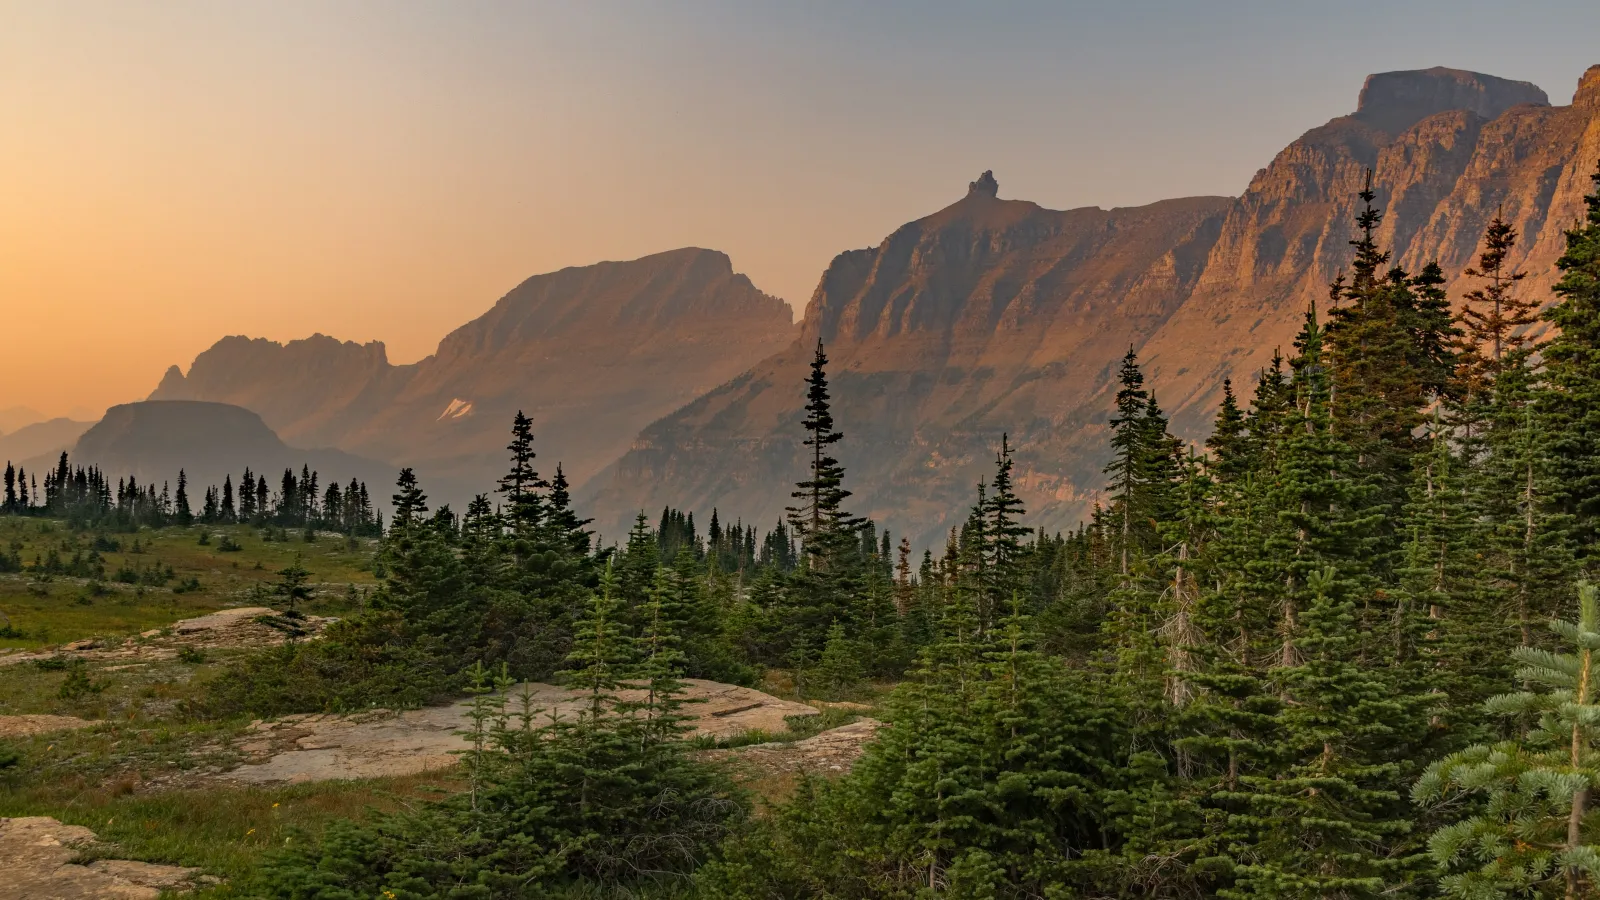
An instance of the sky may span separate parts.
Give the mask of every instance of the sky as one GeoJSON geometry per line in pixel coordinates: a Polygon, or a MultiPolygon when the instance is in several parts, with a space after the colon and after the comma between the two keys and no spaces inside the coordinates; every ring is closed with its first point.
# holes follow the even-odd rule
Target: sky
{"type": "Polygon", "coordinates": [[[943,0],[582,2],[211,0],[0,0],[0,404],[83,418],[149,394],[164,372],[232,333],[285,341],[318,332],[349,340],[386,342],[391,362],[415,362],[523,279],[545,271],[693,245],[721,250],[760,287],[802,311],[822,271],[837,252],[876,244],[896,227],[958,200],[979,172],[994,169],[1002,194],[1055,208],[1129,206],[1187,194],[1237,195],[1281,148],[1307,129],[1352,110],[1365,75],[1444,64],[1537,83],[1562,105],[1586,67],[1600,61],[1600,2],[1300,2],[947,2],[943,0]]]}

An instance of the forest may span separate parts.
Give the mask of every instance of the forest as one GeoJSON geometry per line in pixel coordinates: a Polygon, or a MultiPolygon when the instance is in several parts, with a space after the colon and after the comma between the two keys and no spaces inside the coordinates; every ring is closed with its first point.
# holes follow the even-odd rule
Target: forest
{"type": "MultiPolygon", "coordinates": [[[[1175,438],[1131,348],[1119,368],[1102,505],[1070,534],[1033,530],[1013,480],[1010,437],[996,435],[992,470],[943,546],[916,555],[884,525],[853,515],[821,343],[806,382],[805,471],[786,519],[767,530],[673,509],[641,514],[623,543],[600,546],[560,472],[541,476],[531,421],[513,421],[507,474],[459,513],[431,504],[413,471],[402,470],[384,523],[361,484],[319,486],[315,472],[285,472],[276,492],[254,472],[208,490],[197,514],[180,473],[175,494],[61,463],[40,485],[7,467],[3,511],[108,527],[231,521],[382,537],[372,600],[313,639],[258,649],[220,673],[186,715],[214,719],[421,705],[474,697],[461,791],[330,828],[269,852],[242,895],[293,898],[705,897],[710,898],[1576,898],[1600,895],[1600,700],[1593,663],[1600,632],[1600,196],[1600,170],[1583,220],[1569,232],[1554,297],[1533,296],[1511,263],[1519,235],[1497,215],[1485,233],[1465,297],[1447,297],[1441,268],[1397,269],[1382,246],[1369,174],[1345,270],[1307,311],[1298,337],[1248,386],[1230,385],[1204,447],[1175,438]],[[683,678],[754,684],[765,670],[787,670],[802,695],[846,701],[871,685],[891,685],[885,726],[847,774],[804,778],[786,800],[759,803],[701,755],[687,733],[683,678]],[[515,682],[555,679],[584,693],[582,712],[563,719],[519,703],[515,682]]],[[[0,571],[45,563],[0,556],[0,571]]]]}

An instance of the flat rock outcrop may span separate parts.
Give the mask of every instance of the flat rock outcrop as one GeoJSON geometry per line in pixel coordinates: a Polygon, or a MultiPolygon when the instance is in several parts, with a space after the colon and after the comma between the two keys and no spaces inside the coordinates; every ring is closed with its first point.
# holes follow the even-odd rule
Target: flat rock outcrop
{"type": "Polygon", "coordinates": [[[836,775],[848,772],[883,725],[877,720],[865,718],[795,742],[773,742],[707,752],[706,758],[730,762],[742,768],[747,775],[768,776],[795,773],[836,775]]]}
{"type": "Polygon", "coordinates": [[[73,861],[96,843],[96,834],[86,827],[67,825],[48,817],[0,818],[0,900],[156,900],[165,892],[185,892],[214,879],[205,879],[197,869],[113,859],[99,859],[81,864],[73,861]]]}
{"type": "MultiPolygon", "coordinates": [[[[301,715],[253,724],[250,739],[236,747],[256,760],[221,776],[227,780],[249,783],[301,782],[403,775],[455,766],[467,743],[459,732],[469,727],[470,700],[451,705],[396,713],[382,710],[351,715],[301,715]]],[[[684,711],[695,734],[722,738],[752,730],[780,732],[787,728],[786,717],[818,714],[814,707],[773,697],[753,689],[690,678],[686,683],[684,711]]],[[[515,713],[525,692],[543,722],[549,715],[573,716],[585,702],[584,695],[555,685],[531,683],[511,688],[507,710],[515,713]]],[[[623,699],[642,699],[643,691],[622,691],[623,699]]]]}

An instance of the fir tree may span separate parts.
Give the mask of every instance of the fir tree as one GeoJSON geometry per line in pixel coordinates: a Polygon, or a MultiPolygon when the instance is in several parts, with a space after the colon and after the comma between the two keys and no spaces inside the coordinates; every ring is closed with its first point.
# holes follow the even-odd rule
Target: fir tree
{"type": "Polygon", "coordinates": [[[855,546],[856,533],[862,522],[843,510],[842,503],[852,494],[843,487],[844,468],[831,454],[831,447],[844,437],[836,428],[831,410],[824,346],[819,339],[807,381],[806,415],[802,424],[807,434],[804,444],[811,449],[807,478],[798,483],[791,497],[800,503],[787,509],[789,521],[801,540],[807,562],[812,569],[824,572],[847,564],[846,560],[855,546]]]}
{"type": "Polygon", "coordinates": [[[544,504],[539,490],[547,486],[532,466],[535,458],[531,421],[519,410],[514,419],[512,428],[513,440],[506,448],[511,454],[511,469],[500,481],[498,491],[506,496],[505,516],[512,529],[519,532],[533,529],[543,520],[544,504]]]}
{"type": "Polygon", "coordinates": [[[1402,695],[1357,661],[1356,607],[1338,576],[1329,568],[1308,579],[1313,600],[1303,612],[1298,640],[1299,660],[1275,674],[1285,691],[1283,746],[1290,763],[1280,775],[1242,778],[1248,807],[1236,817],[1254,835],[1250,846],[1236,851],[1235,884],[1218,895],[1227,898],[1270,898],[1381,897],[1413,878],[1421,863],[1419,849],[1405,844],[1413,824],[1398,789],[1405,773],[1392,759],[1395,742],[1415,739],[1407,730],[1420,728],[1418,712],[1426,710],[1426,697],[1402,695]]]}
{"type": "Polygon", "coordinates": [[[1560,299],[1544,313],[1544,318],[1560,331],[1543,349],[1548,389],[1539,396],[1538,407],[1552,468],[1552,501],[1559,512],[1571,518],[1572,544],[1588,557],[1600,533],[1600,167],[1592,178],[1595,190],[1585,197],[1586,221],[1566,234],[1567,248],[1556,264],[1563,276],[1553,289],[1560,299]]]}
{"type": "Polygon", "coordinates": [[[424,522],[424,514],[428,511],[427,498],[422,490],[412,469],[408,467],[401,469],[396,483],[398,489],[392,498],[394,511],[391,528],[403,533],[424,522]]]}
{"type": "Polygon", "coordinates": [[[194,517],[190,504],[187,489],[187,480],[185,471],[181,468],[178,473],[177,488],[174,496],[175,514],[178,524],[182,527],[187,527],[193,523],[194,517]]]}
{"type": "Polygon", "coordinates": [[[1538,689],[1497,696],[1485,703],[1489,712],[1532,724],[1519,739],[1468,748],[1433,764],[1412,791],[1418,803],[1432,804],[1470,799],[1478,802],[1459,807],[1458,820],[1434,832],[1429,841],[1429,852],[1446,873],[1439,883],[1445,894],[1465,900],[1554,897],[1576,900],[1600,890],[1600,816],[1590,804],[1592,790],[1600,783],[1600,710],[1593,656],[1600,648],[1600,608],[1593,585],[1581,585],[1578,621],[1553,621],[1550,626],[1568,648],[1560,654],[1524,647],[1513,654],[1520,667],[1517,678],[1538,689]]]}

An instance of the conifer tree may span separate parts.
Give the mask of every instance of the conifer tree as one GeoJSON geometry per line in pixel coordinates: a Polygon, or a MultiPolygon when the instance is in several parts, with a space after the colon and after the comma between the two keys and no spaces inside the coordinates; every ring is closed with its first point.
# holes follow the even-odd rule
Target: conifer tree
{"type": "Polygon", "coordinates": [[[1565,252],[1556,263],[1563,276],[1553,289],[1560,299],[1542,315],[1560,332],[1543,347],[1548,389],[1540,394],[1538,407],[1552,468],[1552,500],[1559,512],[1571,518],[1571,540],[1584,556],[1595,557],[1592,549],[1600,535],[1600,166],[1595,170],[1593,192],[1585,197],[1587,216],[1580,226],[1567,232],[1565,252]]]}
{"type": "Polygon", "coordinates": [[[1412,879],[1422,863],[1420,848],[1407,846],[1413,820],[1398,791],[1405,773],[1393,760],[1395,744],[1410,742],[1428,705],[1425,697],[1399,693],[1358,660],[1356,605],[1347,593],[1346,581],[1329,568],[1308,578],[1312,602],[1302,611],[1296,661],[1275,673],[1285,692],[1283,748],[1289,764],[1278,776],[1255,775],[1242,778],[1249,806],[1235,818],[1254,835],[1249,847],[1236,851],[1235,884],[1217,894],[1227,899],[1269,898],[1380,897],[1412,879]]]}
{"type": "Polygon", "coordinates": [[[1463,297],[1460,320],[1464,334],[1461,372],[1465,394],[1482,395],[1490,390],[1506,356],[1526,346],[1529,339],[1524,329],[1538,320],[1537,304],[1515,292],[1514,287],[1527,276],[1526,272],[1512,270],[1508,264],[1508,257],[1516,245],[1518,233],[1497,211],[1486,230],[1477,265],[1466,269],[1465,274],[1483,282],[1463,297]]]}
{"type": "Polygon", "coordinates": [[[392,498],[394,513],[391,526],[393,530],[401,532],[408,531],[424,522],[424,514],[428,511],[427,498],[423,492],[411,467],[401,468],[396,484],[398,489],[392,498]]]}
{"type": "Polygon", "coordinates": [[[1430,448],[1416,457],[1417,471],[1400,527],[1406,541],[1397,600],[1393,662],[1412,689],[1432,689],[1445,698],[1440,711],[1454,720],[1476,707],[1507,684],[1502,659],[1515,639],[1502,608],[1480,585],[1482,553],[1476,545],[1479,536],[1464,484],[1465,466],[1454,454],[1445,424],[1437,418],[1429,431],[1430,448]]]}
{"type": "Polygon", "coordinates": [[[1250,462],[1248,449],[1246,445],[1248,438],[1245,416],[1238,404],[1230,379],[1223,380],[1223,398],[1214,422],[1212,433],[1205,443],[1211,457],[1210,467],[1213,471],[1213,478],[1221,482],[1232,482],[1242,475],[1250,462]]]}
{"type": "Polygon", "coordinates": [[[246,467],[239,483],[238,506],[238,517],[241,522],[253,522],[257,512],[256,504],[255,477],[248,467],[246,467]]]}
{"type": "MultiPolygon", "coordinates": [[[[1332,284],[1333,301],[1326,330],[1326,354],[1331,376],[1331,413],[1336,433],[1355,450],[1357,465],[1373,501],[1394,518],[1403,504],[1412,469],[1412,455],[1422,447],[1414,436],[1424,420],[1424,410],[1452,380],[1454,361],[1450,348],[1454,334],[1441,286],[1444,280],[1436,265],[1414,279],[1399,269],[1383,270],[1390,257],[1376,246],[1376,232],[1383,215],[1373,204],[1372,172],[1359,196],[1364,205],[1356,220],[1360,235],[1350,243],[1356,249],[1348,283],[1342,275],[1332,284]]],[[[1399,543],[1382,521],[1383,540],[1375,549],[1374,569],[1385,575],[1399,543]]]]}
{"type": "Polygon", "coordinates": [[[1600,816],[1590,801],[1600,778],[1600,672],[1596,672],[1594,654],[1600,650],[1600,607],[1592,584],[1579,587],[1579,615],[1576,621],[1555,620],[1549,624],[1567,649],[1557,653],[1525,647],[1515,650],[1519,680],[1537,689],[1492,697],[1485,705],[1489,712],[1530,724],[1519,739],[1474,746],[1436,762],[1417,783],[1412,794],[1419,803],[1432,804],[1470,798],[1480,802],[1456,807],[1458,820],[1435,831],[1429,841],[1429,852],[1446,873],[1439,883],[1446,895],[1464,900],[1558,897],[1573,900],[1600,892],[1600,816]]]}
{"type": "Polygon", "coordinates": [[[533,529],[543,520],[544,503],[539,491],[547,485],[534,469],[533,464],[536,454],[533,449],[532,421],[519,410],[514,418],[512,430],[514,440],[506,447],[511,454],[511,468],[507,475],[502,477],[497,491],[506,495],[504,514],[512,530],[520,532],[533,529]]]}
{"type": "Polygon", "coordinates": [[[1140,544],[1139,535],[1148,518],[1145,514],[1148,504],[1144,495],[1148,465],[1147,430],[1143,427],[1149,399],[1134,349],[1130,346],[1119,371],[1119,388],[1115,400],[1115,410],[1108,423],[1112,432],[1111,445],[1113,457],[1104,472],[1112,479],[1109,488],[1117,532],[1118,575],[1125,581],[1129,578],[1135,547],[1140,544]]]}
{"type": "Polygon", "coordinates": [[[177,488],[174,496],[175,514],[178,524],[182,527],[189,527],[193,522],[194,516],[191,508],[187,491],[187,480],[185,471],[181,468],[178,473],[177,488]]]}
{"type": "Polygon", "coordinates": [[[831,447],[843,438],[843,433],[837,430],[832,416],[824,346],[819,339],[807,381],[806,416],[802,423],[807,435],[803,444],[810,448],[807,478],[798,483],[791,497],[799,503],[787,509],[788,520],[801,540],[808,566],[813,570],[825,572],[845,566],[856,544],[856,533],[863,522],[844,511],[842,503],[852,494],[843,487],[844,468],[832,455],[831,447]]]}
{"type": "Polygon", "coordinates": [[[1014,464],[1007,435],[1003,434],[1000,448],[995,461],[996,470],[992,486],[980,511],[985,519],[984,536],[986,541],[984,565],[988,580],[985,591],[984,608],[998,612],[1005,609],[1011,597],[1021,594],[1025,587],[1025,539],[1032,531],[1020,521],[1025,512],[1022,501],[1015,492],[1012,474],[1014,464]]]}

